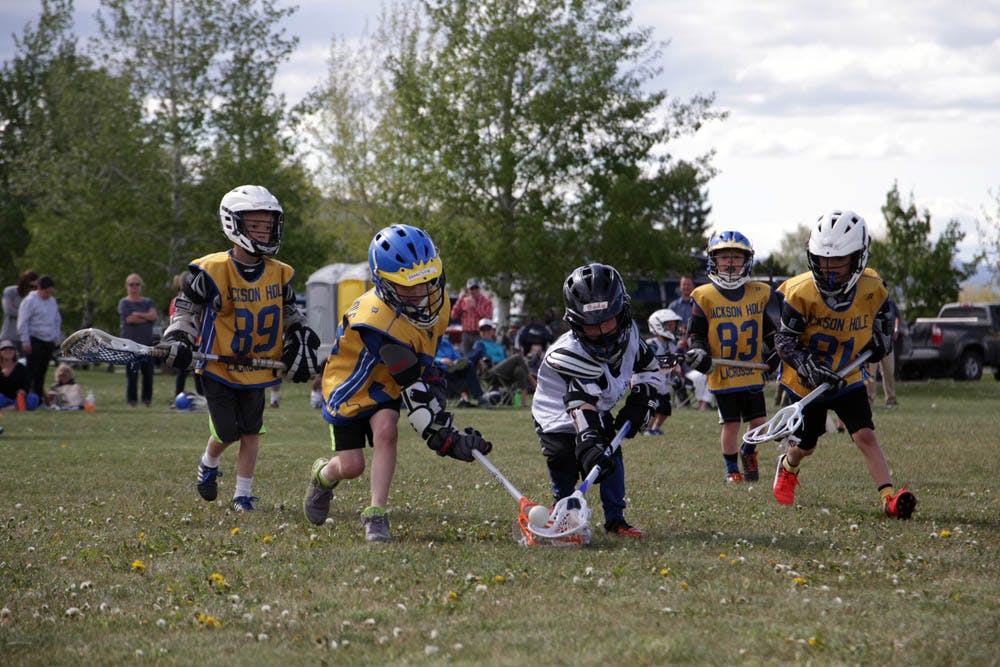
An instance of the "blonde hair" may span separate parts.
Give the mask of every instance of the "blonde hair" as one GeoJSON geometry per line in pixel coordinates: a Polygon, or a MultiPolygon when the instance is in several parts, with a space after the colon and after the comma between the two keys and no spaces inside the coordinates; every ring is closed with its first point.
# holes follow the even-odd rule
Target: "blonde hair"
{"type": "Polygon", "coordinates": [[[144,282],[140,275],[136,273],[131,273],[126,277],[125,282],[126,288],[129,282],[139,282],[141,287],[144,282]]]}
{"type": "Polygon", "coordinates": [[[74,371],[72,367],[66,363],[60,363],[57,367],[55,373],[57,381],[61,379],[65,375],[67,380],[74,380],[74,371]]]}

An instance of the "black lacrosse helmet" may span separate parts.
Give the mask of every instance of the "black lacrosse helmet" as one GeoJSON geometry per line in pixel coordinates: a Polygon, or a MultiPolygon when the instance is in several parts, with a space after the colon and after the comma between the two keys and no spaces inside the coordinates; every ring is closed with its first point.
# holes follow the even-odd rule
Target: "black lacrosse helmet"
{"type": "Polygon", "coordinates": [[[569,325],[574,335],[586,351],[598,360],[613,364],[620,359],[626,348],[632,323],[629,298],[620,274],[616,269],[606,264],[594,263],[576,268],[567,278],[564,284],[563,292],[566,309],[564,319],[569,325]],[[614,318],[617,326],[613,331],[596,335],[588,335],[584,330],[585,326],[599,325],[614,318]]]}

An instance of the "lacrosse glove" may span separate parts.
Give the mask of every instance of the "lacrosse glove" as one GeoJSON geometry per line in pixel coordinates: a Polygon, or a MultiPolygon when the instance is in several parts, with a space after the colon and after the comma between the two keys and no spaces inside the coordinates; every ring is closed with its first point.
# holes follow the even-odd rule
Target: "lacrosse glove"
{"type": "Polygon", "coordinates": [[[876,317],[872,332],[872,338],[861,350],[871,352],[868,362],[874,363],[878,362],[891,352],[892,348],[892,333],[891,326],[888,331],[886,328],[890,323],[880,318],[876,317]]]}
{"type": "Polygon", "coordinates": [[[598,429],[588,428],[578,434],[576,438],[575,453],[583,475],[588,474],[595,464],[601,466],[601,471],[596,480],[598,482],[602,481],[610,475],[615,466],[615,458],[607,453],[609,442],[598,429]]]}
{"type": "Polygon", "coordinates": [[[167,348],[167,353],[164,358],[165,364],[180,370],[189,370],[193,364],[192,345],[185,335],[178,331],[166,333],[163,340],[163,345],[167,348]]]}
{"type": "Polygon", "coordinates": [[[799,377],[803,384],[810,389],[814,389],[824,383],[828,383],[830,387],[824,394],[834,394],[841,390],[846,384],[845,379],[841,377],[829,367],[817,360],[817,358],[811,355],[806,357],[802,364],[798,370],[799,377]]]}
{"type": "Polygon", "coordinates": [[[439,456],[448,456],[461,461],[470,462],[474,460],[472,451],[476,450],[485,455],[491,451],[493,445],[483,438],[480,432],[470,427],[465,428],[463,432],[459,432],[450,426],[438,429],[427,441],[428,447],[437,452],[439,456]]]}
{"type": "Polygon", "coordinates": [[[710,371],[712,364],[712,360],[708,351],[700,348],[693,348],[688,351],[685,356],[686,363],[693,369],[702,373],[706,373],[710,371]]]}
{"type": "Polygon", "coordinates": [[[309,327],[294,323],[285,333],[284,337],[282,361],[287,368],[286,376],[296,383],[306,382],[319,373],[319,364],[315,355],[320,343],[318,335],[309,327]]]}
{"type": "Polygon", "coordinates": [[[658,393],[650,384],[638,384],[633,386],[623,406],[617,415],[614,424],[615,431],[619,431],[626,421],[630,422],[631,426],[626,438],[632,438],[644,430],[652,418],[658,404],[658,393]]]}

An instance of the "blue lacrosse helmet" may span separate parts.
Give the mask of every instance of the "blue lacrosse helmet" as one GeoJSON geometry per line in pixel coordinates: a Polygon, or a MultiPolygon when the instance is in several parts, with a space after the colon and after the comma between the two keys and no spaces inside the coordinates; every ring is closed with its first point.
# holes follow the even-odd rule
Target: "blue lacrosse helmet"
{"type": "Polygon", "coordinates": [[[445,300],[445,279],[443,265],[436,249],[428,234],[419,228],[403,224],[395,224],[383,229],[376,234],[369,247],[368,259],[377,295],[400,315],[419,328],[429,329],[437,322],[445,300]]]}
{"type": "Polygon", "coordinates": [[[749,280],[753,266],[754,250],[749,239],[737,231],[723,231],[712,237],[707,247],[708,263],[708,275],[711,281],[722,289],[735,289],[743,285],[749,280]],[[734,250],[742,252],[745,257],[744,265],[738,272],[729,270],[722,272],[715,258],[716,253],[724,250],[734,250]]]}

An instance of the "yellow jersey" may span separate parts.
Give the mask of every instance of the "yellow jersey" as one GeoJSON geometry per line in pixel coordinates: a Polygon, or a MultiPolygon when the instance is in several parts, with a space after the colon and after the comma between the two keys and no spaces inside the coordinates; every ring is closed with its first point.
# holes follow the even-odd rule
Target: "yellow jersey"
{"type": "MultiPolygon", "coordinates": [[[[791,308],[804,321],[804,329],[799,338],[800,344],[835,370],[848,366],[871,340],[875,317],[889,296],[882,278],[872,268],[866,268],[855,285],[853,300],[834,308],[828,305],[815,286],[812,273],[806,272],[785,281],[778,289],[784,296],[784,308],[791,308]]],[[[781,384],[800,398],[810,392],[800,381],[796,370],[786,363],[782,367],[781,384]]],[[[847,389],[863,384],[862,371],[859,367],[846,376],[847,389]]]]}
{"type": "Polygon", "coordinates": [[[382,344],[390,342],[406,346],[416,353],[419,365],[424,369],[433,365],[439,339],[445,332],[449,322],[450,304],[447,295],[439,318],[430,330],[421,329],[396,312],[377,296],[374,289],[370,289],[357,299],[345,313],[338,328],[337,338],[325,365],[322,383],[324,400],[323,417],[333,425],[343,425],[369,416],[385,403],[400,398],[402,390],[380,358],[379,349],[382,344]]]}
{"type": "MultiPolygon", "coordinates": [[[[707,321],[709,350],[713,358],[761,363],[763,359],[764,318],[771,291],[770,286],[762,282],[750,281],[743,285],[737,298],[731,299],[724,295],[715,285],[710,283],[702,285],[692,291],[691,296],[694,301],[693,315],[703,315],[707,321]]],[[[763,370],[717,365],[707,375],[709,390],[715,393],[723,393],[762,388],[764,383],[763,370]]]]}
{"type": "MultiPolygon", "coordinates": [[[[200,270],[207,279],[208,291],[202,316],[200,352],[220,355],[263,358],[280,360],[283,352],[283,314],[285,287],[294,279],[294,268],[270,257],[263,257],[264,266],[256,278],[249,280],[243,276],[227,250],[193,260],[189,266],[194,270],[200,270]]],[[[281,382],[281,378],[272,369],[255,369],[219,361],[200,361],[197,366],[197,371],[230,386],[249,388],[267,387],[281,382]]]]}

